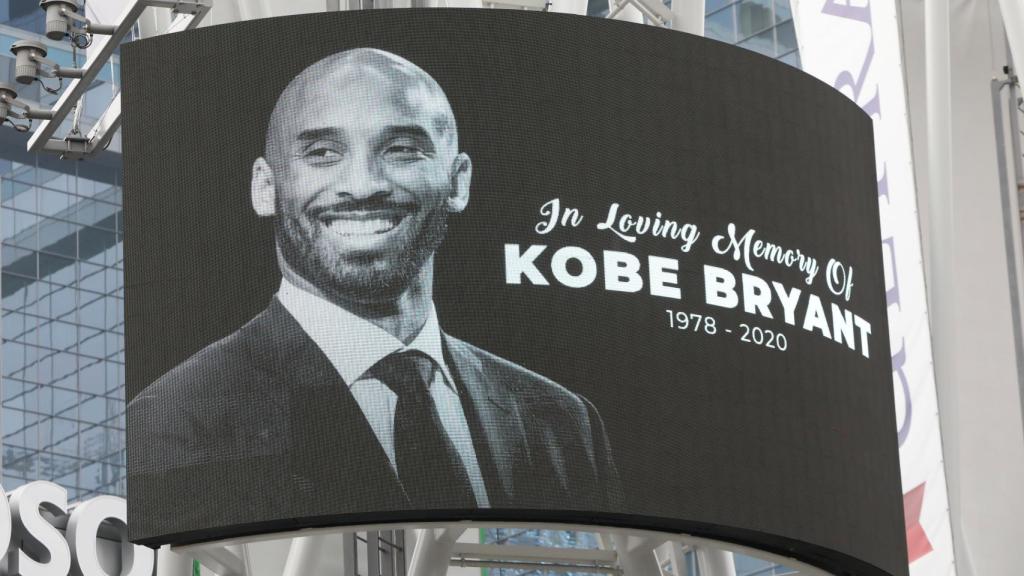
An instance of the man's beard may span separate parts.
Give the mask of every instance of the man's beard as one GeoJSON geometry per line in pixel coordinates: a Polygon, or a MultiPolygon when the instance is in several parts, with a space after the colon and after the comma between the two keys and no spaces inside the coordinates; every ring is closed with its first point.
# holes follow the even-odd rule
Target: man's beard
{"type": "Polygon", "coordinates": [[[409,287],[422,267],[441,244],[447,232],[448,212],[443,204],[428,213],[413,238],[397,252],[388,251],[360,254],[342,254],[324,240],[324,236],[332,233],[322,225],[304,226],[302,216],[282,216],[282,206],[278,206],[275,221],[276,237],[285,261],[298,274],[328,296],[361,304],[386,304],[396,301],[409,287]]]}

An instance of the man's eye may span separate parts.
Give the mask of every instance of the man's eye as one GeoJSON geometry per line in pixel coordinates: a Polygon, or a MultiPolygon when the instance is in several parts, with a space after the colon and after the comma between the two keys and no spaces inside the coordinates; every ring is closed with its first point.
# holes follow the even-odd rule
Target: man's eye
{"type": "Polygon", "coordinates": [[[342,155],[337,149],[325,146],[314,146],[304,151],[303,156],[313,163],[318,164],[329,163],[337,161],[341,159],[342,155]]]}
{"type": "Polygon", "coordinates": [[[386,155],[401,159],[414,159],[423,157],[425,153],[424,149],[420,146],[412,144],[391,144],[385,151],[386,155]]]}

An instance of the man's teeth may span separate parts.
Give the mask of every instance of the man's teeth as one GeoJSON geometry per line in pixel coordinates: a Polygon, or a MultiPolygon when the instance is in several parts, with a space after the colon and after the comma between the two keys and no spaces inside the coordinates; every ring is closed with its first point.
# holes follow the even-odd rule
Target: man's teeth
{"type": "Polygon", "coordinates": [[[331,220],[327,226],[332,232],[343,235],[361,235],[378,234],[390,231],[397,226],[399,220],[382,218],[376,219],[342,219],[331,220]]]}

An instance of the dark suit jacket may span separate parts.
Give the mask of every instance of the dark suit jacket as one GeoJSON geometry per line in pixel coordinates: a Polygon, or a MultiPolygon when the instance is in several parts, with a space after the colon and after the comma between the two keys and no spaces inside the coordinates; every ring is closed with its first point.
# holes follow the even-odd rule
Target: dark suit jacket
{"type": "MultiPolygon", "coordinates": [[[[167,542],[159,536],[193,534],[219,526],[251,525],[254,532],[265,528],[283,530],[309,523],[291,519],[320,518],[327,525],[332,517],[370,512],[410,510],[401,485],[364,414],[328,359],[278,300],[238,331],[205,348],[157,380],[134,399],[128,409],[129,523],[132,539],[150,543],[167,542]]],[[[621,508],[619,483],[601,419],[590,402],[539,375],[445,334],[443,340],[449,368],[458,386],[492,509],[617,511],[621,508]]]]}

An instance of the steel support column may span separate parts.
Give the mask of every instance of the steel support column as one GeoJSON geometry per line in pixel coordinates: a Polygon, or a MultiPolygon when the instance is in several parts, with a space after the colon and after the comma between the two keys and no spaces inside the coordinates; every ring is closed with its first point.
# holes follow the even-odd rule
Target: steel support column
{"type": "Polygon", "coordinates": [[[672,29],[697,35],[704,36],[705,16],[705,0],[673,0],[671,8],[672,16],[672,29]]]}
{"type": "Polygon", "coordinates": [[[699,573],[703,576],[736,576],[735,565],[733,553],[722,549],[701,547],[696,550],[696,553],[699,573]]]}
{"type": "Polygon", "coordinates": [[[634,535],[618,532],[612,532],[610,537],[618,556],[618,562],[625,576],[661,576],[660,566],[654,550],[665,542],[667,538],[660,538],[634,535]]]}
{"type": "Polygon", "coordinates": [[[190,576],[193,571],[194,560],[191,556],[181,553],[173,551],[166,545],[157,550],[156,571],[156,575],[161,576],[177,575],[186,576],[190,576]]]}
{"type": "Polygon", "coordinates": [[[409,565],[408,576],[446,576],[453,550],[458,539],[466,529],[453,527],[438,529],[425,529],[415,530],[416,540],[409,565]]]}

